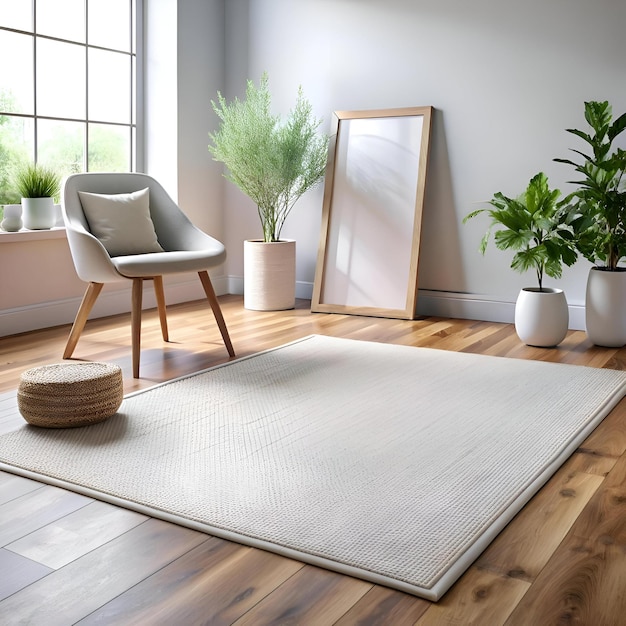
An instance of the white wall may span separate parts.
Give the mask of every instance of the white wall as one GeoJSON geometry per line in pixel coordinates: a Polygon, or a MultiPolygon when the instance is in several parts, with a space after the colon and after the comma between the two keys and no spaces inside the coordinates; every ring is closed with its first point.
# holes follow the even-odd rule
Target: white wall
{"type": "MultiPolygon", "coordinates": [[[[567,191],[572,174],[566,166],[553,163],[552,158],[568,156],[568,148],[577,144],[563,129],[584,124],[583,101],[609,99],[618,114],[626,110],[624,83],[626,4],[621,0],[529,0],[525,2],[396,0],[229,0],[226,4],[227,73],[229,96],[242,94],[247,77],[257,80],[263,71],[268,71],[276,110],[285,114],[293,103],[299,83],[328,128],[331,111],[429,105],[436,107],[423,228],[419,281],[422,297],[418,309],[473,317],[476,311],[493,319],[510,317],[519,288],[535,283],[534,275],[521,276],[509,269],[511,254],[490,248],[484,258],[476,251],[488,218],[461,225],[461,218],[499,190],[511,196],[521,192],[532,175],[543,169],[552,184],[567,191]]],[[[282,233],[298,241],[297,279],[301,287],[313,282],[321,212],[321,189],[302,199],[282,233]]],[[[229,250],[228,275],[242,276],[241,240],[260,233],[253,206],[235,190],[226,187],[226,238],[229,250]]],[[[588,265],[584,260],[566,270],[560,283],[574,308],[582,306],[588,265]]]]}
{"type": "Polygon", "coordinates": [[[223,238],[221,168],[213,162],[208,151],[208,132],[215,127],[216,122],[210,108],[210,101],[224,80],[224,0],[147,0],[145,4],[145,82],[146,172],[156,177],[177,200],[181,207],[199,227],[219,238],[223,238]]]}
{"type": "Polygon", "coordinates": [[[178,202],[198,226],[218,238],[223,238],[223,190],[221,168],[213,161],[208,149],[208,133],[216,128],[217,121],[210,107],[210,100],[215,97],[216,89],[224,84],[224,0],[183,0],[178,6],[178,127],[178,170],[178,202]]]}

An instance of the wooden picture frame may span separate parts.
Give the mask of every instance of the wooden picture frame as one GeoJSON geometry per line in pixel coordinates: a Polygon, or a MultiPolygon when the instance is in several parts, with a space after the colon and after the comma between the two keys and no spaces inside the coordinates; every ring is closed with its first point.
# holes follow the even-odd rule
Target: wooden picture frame
{"type": "Polygon", "coordinates": [[[322,226],[311,306],[313,312],[342,313],[406,319],[416,319],[417,279],[422,216],[431,128],[432,106],[364,111],[336,111],[333,116],[323,201],[322,226]]]}

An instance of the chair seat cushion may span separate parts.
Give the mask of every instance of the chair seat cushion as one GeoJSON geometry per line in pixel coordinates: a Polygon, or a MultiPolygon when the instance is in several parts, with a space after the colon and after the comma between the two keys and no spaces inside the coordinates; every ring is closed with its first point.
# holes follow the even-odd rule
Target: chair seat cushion
{"type": "Polygon", "coordinates": [[[193,250],[189,251],[172,251],[137,255],[119,256],[111,259],[118,272],[124,276],[131,278],[159,276],[166,274],[186,272],[196,272],[209,269],[223,262],[223,255],[220,250],[213,251],[209,250],[193,250]]]}

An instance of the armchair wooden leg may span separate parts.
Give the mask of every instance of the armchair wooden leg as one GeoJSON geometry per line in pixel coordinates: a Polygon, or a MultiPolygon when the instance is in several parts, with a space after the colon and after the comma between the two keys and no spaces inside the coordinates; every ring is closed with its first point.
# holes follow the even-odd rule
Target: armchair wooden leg
{"type": "Polygon", "coordinates": [[[198,274],[208,300],[212,309],[224,342],[228,352],[231,357],[235,357],[235,352],[231,342],[224,318],[218,301],[209,276],[207,271],[200,271],[198,274]]]}
{"type": "Polygon", "coordinates": [[[78,341],[87,321],[89,315],[103,287],[103,283],[90,282],[84,295],[71,330],[63,355],[63,359],[69,359],[73,353],[78,341]]]}
{"type": "Polygon", "coordinates": [[[167,324],[165,299],[162,276],[155,276],[153,279],[154,287],[158,310],[162,335],[164,341],[169,341],[169,337],[167,324]]]}
{"type": "Polygon", "coordinates": [[[140,350],[141,322],[142,306],[143,278],[133,278],[132,295],[131,320],[132,352],[132,369],[134,378],[139,378],[140,350]]]}

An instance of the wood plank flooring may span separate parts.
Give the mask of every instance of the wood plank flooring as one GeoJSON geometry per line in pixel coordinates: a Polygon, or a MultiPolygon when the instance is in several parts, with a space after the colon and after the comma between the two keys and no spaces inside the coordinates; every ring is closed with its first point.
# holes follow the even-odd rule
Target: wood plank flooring
{"type": "MultiPolygon", "coordinates": [[[[210,536],[4,472],[0,472],[0,624],[65,625],[71,624],[256,625],[468,625],[568,625],[615,626],[626,624],[626,401],[622,401],[437,604],[389,589],[210,536]]],[[[308,301],[298,301],[295,310],[279,312],[245,311],[240,295],[219,298],[237,355],[242,357],[313,333],[399,344],[618,369],[626,368],[626,350],[593,347],[582,332],[571,331],[558,349],[531,348],[520,343],[511,325],[462,320],[429,318],[410,321],[310,313],[308,301]]],[[[89,321],[73,356],[78,359],[115,362],[123,368],[126,393],[229,360],[211,312],[204,301],[169,307],[170,343],[162,342],[156,310],[144,314],[140,380],[132,379],[129,315],[89,321]]],[[[57,327],[0,339],[0,434],[21,423],[14,396],[21,372],[33,366],[60,361],[70,327],[57,327]]]]}

